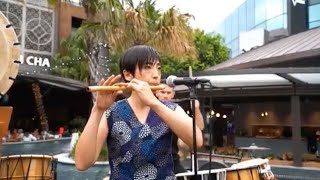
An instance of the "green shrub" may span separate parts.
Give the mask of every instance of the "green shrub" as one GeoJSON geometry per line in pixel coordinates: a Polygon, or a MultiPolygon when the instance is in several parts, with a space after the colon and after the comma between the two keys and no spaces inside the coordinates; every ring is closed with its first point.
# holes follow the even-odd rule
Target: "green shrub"
{"type": "MultiPolygon", "coordinates": [[[[107,161],[108,159],[108,154],[106,144],[104,144],[101,151],[99,156],[97,160],[98,161],[107,161]]],[[[72,148],[72,149],[69,155],[70,158],[74,159],[75,152],[75,148],[78,141],[79,140],[77,140],[73,147],[72,148]]],[[[80,138],[80,133],[79,136],[80,138]]]]}

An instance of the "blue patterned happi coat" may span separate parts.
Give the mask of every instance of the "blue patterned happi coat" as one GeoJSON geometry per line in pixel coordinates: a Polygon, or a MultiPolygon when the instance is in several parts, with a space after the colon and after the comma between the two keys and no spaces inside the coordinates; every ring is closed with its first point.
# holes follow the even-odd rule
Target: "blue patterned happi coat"
{"type": "MultiPolygon", "coordinates": [[[[173,162],[171,152],[171,146],[172,132],[154,111],[150,110],[145,123],[143,124],[138,120],[126,98],[113,104],[106,113],[107,117],[109,132],[107,142],[111,173],[110,180],[151,180],[155,179],[160,180],[170,180],[175,179],[173,171],[173,162]]],[[[168,107],[173,110],[178,106],[175,103],[169,102],[162,102],[168,107]]]]}

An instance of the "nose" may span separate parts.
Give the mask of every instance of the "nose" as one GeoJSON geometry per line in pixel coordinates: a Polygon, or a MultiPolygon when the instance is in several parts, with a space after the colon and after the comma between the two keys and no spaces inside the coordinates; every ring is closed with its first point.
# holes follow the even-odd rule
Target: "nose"
{"type": "Polygon", "coordinates": [[[161,71],[156,67],[154,68],[153,69],[152,74],[152,78],[156,80],[160,79],[161,73],[161,71]]]}

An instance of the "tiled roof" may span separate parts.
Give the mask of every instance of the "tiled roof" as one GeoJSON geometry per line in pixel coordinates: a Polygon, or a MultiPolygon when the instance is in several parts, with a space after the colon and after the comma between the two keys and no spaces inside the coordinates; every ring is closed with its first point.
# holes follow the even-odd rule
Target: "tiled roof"
{"type": "Polygon", "coordinates": [[[311,57],[320,55],[320,28],[316,28],[311,30],[310,30],[297,34],[275,41],[263,46],[257,48],[242,54],[232,59],[226,61],[215,66],[209,68],[205,71],[209,71],[221,69],[239,69],[255,67],[260,66],[264,66],[277,63],[289,61],[311,57]]]}

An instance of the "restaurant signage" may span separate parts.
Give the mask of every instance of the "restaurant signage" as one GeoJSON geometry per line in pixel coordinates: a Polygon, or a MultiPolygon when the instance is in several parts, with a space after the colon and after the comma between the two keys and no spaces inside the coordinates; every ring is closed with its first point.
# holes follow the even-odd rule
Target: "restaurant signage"
{"type": "Polygon", "coordinates": [[[21,54],[20,59],[21,64],[25,64],[33,66],[44,67],[48,67],[52,66],[50,64],[49,58],[45,57],[37,56],[31,56],[33,55],[27,56],[25,59],[21,54]]]}

